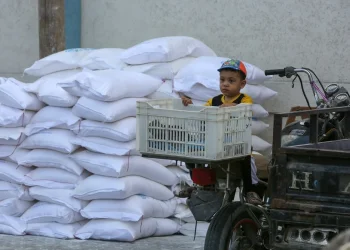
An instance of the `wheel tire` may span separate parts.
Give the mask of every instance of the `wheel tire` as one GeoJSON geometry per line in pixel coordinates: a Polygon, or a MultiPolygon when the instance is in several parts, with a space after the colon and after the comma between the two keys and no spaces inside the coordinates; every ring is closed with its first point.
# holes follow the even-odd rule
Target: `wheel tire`
{"type": "Polygon", "coordinates": [[[243,219],[247,219],[252,220],[247,211],[245,206],[240,202],[234,202],[228,204],[221,209],[219,211],[214,217],[211,222],[208,229],[205,241],[205,245],[204,250],[228,250],[228,244],[230,239],[232,235],[234,226],[243,219]]]}

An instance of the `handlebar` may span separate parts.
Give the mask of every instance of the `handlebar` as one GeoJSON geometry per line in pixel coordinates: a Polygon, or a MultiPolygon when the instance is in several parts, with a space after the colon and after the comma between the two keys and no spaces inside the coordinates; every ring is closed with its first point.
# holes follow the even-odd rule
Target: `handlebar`
{"type": "Polygon", "coordinates": [[[290,78],[293,76],[297,76],[297,73],[301,72],[307,74],[309,81],[311,85],[314,96],[317,104],[319,104],[321,100],[318,95],[317,92],[321,95],[323,100],[327,102],[328,101],[326,96],[324,92],[323,94],[319,89],[315,83],[313,79],[312,71],[308,69],[304,68],[297,68],[291,67],[287,67],[283,69],[278,69],[266,70],[265,73],[266,76],[271,75],[277,75],[281,77],[285,77],[290,78]]]}
{"type": "Polygon", "coordinates": [[[270,70],[265,70],[265,74],[266,76],[271,75],[281,75],[285,74],[285,69],[274,69],[270,70]]]}

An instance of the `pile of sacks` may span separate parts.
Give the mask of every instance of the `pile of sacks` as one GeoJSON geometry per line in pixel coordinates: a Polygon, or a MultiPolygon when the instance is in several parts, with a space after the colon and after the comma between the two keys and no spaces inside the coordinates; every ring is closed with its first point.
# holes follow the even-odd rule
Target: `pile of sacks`
{"type": "MultiPolygon", "coordinates": [[[[184,93],[194,99],[195,103],[200,105],[218,93],[218,78],[217,69],[225,58],[220,58],[207,46],[198,40],[188,37],[167,37],[149,40],[128,49],[73,49],[53,54],[34,63],[25,73],[40,78],[32,84],[24,84],[11,78],[0,80],[0,157],[2,166],[0,172],[0,233],[18,235],[28,234],[59,238],[100,239],[107,240],[132,241],[143,237],[170,235],[180,232],[186,235],[193,235],[195,222],[185,200],[173,196],[186,186],[193,185],[187,169],[183,164],[168,160],[142,158],[135,149],[136,127],[136,102],[149,99],[180,98],[176,91],[184,93]],[[207,65],[205,70],[199,71],[203,64],[207,65]],[[202,73],[204,78],[198,78],[202,73]]],[[[261,70],[247,63],[248,76],[247,94],[251,95],[255,103],[260,103],[277,94],[261,85],[267,78],[261,76],[261,70]]],[[[253,110],[255,119],[269,115],[260,104],[255,104],[253,110]]],[[[268,125],[256,120],[253,125],[254,133],[261,133],[268,125]]],[[[199,231],[203,237],[208,224],[204,223],[199,231]]]]}
{"type": "Polygon", "coordinates": [[[152,46],[147,45],[146,49],[150,54],[133,54],[142,44],[128,50],[116,49],[103,49],[99,50],[83,49],[71,50],[57,53],[36,62],[24,72],[40,78],[32,84],[25,84],[11,78],[3,80],[0,85],[1,115],[1,125],[8,126],[0,132],[1,157],[3,166],[0,172],[0,187],[3,192],[3,211],[0,220],[0,233],[18,235],[27,234],[60,238],[96,239],[130,241],[144,237],[170,235],[177,233],[182,223],[180,208],[185,208],[185,201],[174,197],[173,190],[180,181],[174,170],[179,167],[167,168],[172,162],[168,161],[164,162],[142,158],[135,149],[136,125],[136,102],[144,100],[153,95],[163,86],[167,86],[167,78],[173,78],[172,65],[161,61],[171,59],[190,58],[216,55],[206,45],[192,38],[182,37],[172,37],[166,42],[155,39],[152,46]],[[145,74],[144,68],[129,66],[120,60],[115,60],[123,56],[132,61],[145,60],[141,58],[159,58],[149,64],[143,64],[147,68],[168,67],[168,76],[157,77],[145,74]],[[184,50],[178,53],[168,53],[170,46],[176,51],[184,50]],[[158,44],[163,44],[166,48],[160,48],[158,44]]]}

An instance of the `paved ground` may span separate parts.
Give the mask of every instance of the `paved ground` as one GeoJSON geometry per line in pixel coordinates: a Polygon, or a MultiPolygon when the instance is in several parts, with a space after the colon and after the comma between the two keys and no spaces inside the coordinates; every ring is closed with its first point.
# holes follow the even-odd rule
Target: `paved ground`
{"type": "Polygon", "coordinates": [[[197,237],[194,242],[192,237],[180,236],[162,237],[139,240],[133,243],[125,243],[101,241],[94,241],[86,240],[88,241],[76,240],[61,240],[42,237],[28,236],[14,236],[0,235],[0,250],[167,250],[204,249],[204,237],[197,237]]]}

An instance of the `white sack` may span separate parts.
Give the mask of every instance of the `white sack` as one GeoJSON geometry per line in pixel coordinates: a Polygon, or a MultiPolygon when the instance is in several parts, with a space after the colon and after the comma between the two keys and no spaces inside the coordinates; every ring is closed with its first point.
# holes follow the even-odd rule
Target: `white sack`
{"type": "Polygon", "coordinates": [[[89,203],[85,208],[81,210],[81,215],[88,219],[114,219],[122,221],[138,221],[142,219],[149,218],[166,218],[174,215],[177,204],[176,199],[172,199],[167,201],[161,201],[148,197],[139,195],[135,195],[130,197],[123,200],[94,200],[89,203]]]}
{"type": "Polygon", "coordinates": [[[195,221],[195,219],[192,213],[188,207],[187,205],[183,204],[179,204],[176,209],[174,217],[182,220],[186,222],[187,223],[194,223],[195,221]]]}
{"type": "Polygon", "coordinates": [[[123,142],[130,141],[136,139],[136,117],[128,117],[121,120],[117,121],[113,123],[106,123],[87,120],[83,120],[83,121],[75,125],[73,129],[72,129],[74,133],[81,137],[100,137],[118,141],[123,142]]]}
{"type": "Polygon", "coordinates": [[[38,99],[50,106],[63,107],[73,107],[78,100],[78,97],[74,96],[70,94],[59,86],[56,84],[61,80],[81,72],[81,70],[65,70],[67,71],[62,71],[54,73],[44,76],[32,84],[25,87],[25,90],[28,92],[35,93],[38,97],[38,99]]]}
{"type": "Polygon", "coordinates": [[[56,168],[37,168],[25,175],[24,184],[28,186],[39,186],[47,188],[56,189],[74,189],[80,182],[86,178],[89,174],[86,172],[79,176],[64,170],[56,168]]]}
{"type": "Polygon", "coordinates": [[[96,153],[88,151],[84,151],[75,153],[70,156],[75,162],[90,172],[99,175],[103,176],[116,177],[118,178],[128,176],[140,176],[150,180],[152,180],[161,184],[170,186],[176,184],[178,181],[176,177],[173,173],[163,166],[151,160],[138,156],[115,156],[96,153]]]}
{"type": "Polygon", "coordinates": [[[90,52],[84,57],[83,57],[79,63],[79,67],[93,70],[117,69],[118,70],[123,68],[127,65],[120,60],[120,56],[124,49],[116,48],[104,48],[100,49],[96,49],[90,52]]]}
{"type": "Polygon", "coordinates": [[[118,101],[112,102],[103,102],[91,99],[85,97],[81,97],[73,108],[73,113],[79,117],[91,120],[103,122],[114,122],[122,119],[128,117],[136,117],[136,105],[137,101],[147,101],[147,98],[128,98],[122,99],[118,101]]]}
{"type": "Polygon", "coordinates": [[[79,63],[83,57],[92,51],[92,49],[82,48],[77,48],[73,49],[67,49],[67,50],[52,54],[46,57],[36,61],[31,67],[25,69],[23,73],[34,76],[43,76],[52,73],[65,70],[74,69],[79,67],[79,63]]]}
{"type": "Polygon", "coordinates": [[[272,146],[272,145],[264,140],[257,136],[253,135],[252,138],[252,146],[254,151],[262,152],[263,151],[269,150],[272,146]]]}
{"type": "Polygon", "coordinates": [[[25,134],[28,136],[39,132],[45,130],[53,128],[67,129],[71,129],[80,122],[80,118],[73,114],[71,108],[53,107],[47,106],[42,109],[35,114],[30,123],[26,126],[25,130],[25,134]]]}
{"type": "Polygon", "coordinates": [[[63,153],[71,153],[79,147],[71,142],[75,137],[75,135],[72,131],[61,129],[48,129],[50,130],[45,130],[38,133],[30,136],[24,140],[20,147],[26,149],[48,149],[56,151],[63,153]]]}
{"type": "Polygon", "coordinates": [[[180,228],[180,225],[174,221],[170,219],[160,218],[154,218],[155,221],[156,219],[157,225],[157,229],[154,235],[153,235],[154,237],[167,236],[173,235],[179,232],[180,228]]]}
{"type": "Polygon", "coordinates": [[[20,144],[24,141],[26,137],[24,133],[24,128],[20,127],[16,128],[4,128],[0,127],[0,145],[18,146],[20,144]]]}
{"type": "Polygon", "coordinates": [[[9,198],[0,202],[0,214],[2,214],[10,216],[19,217],[29,208],[33,205],[34,205],[34,202],[28,201],[20,200],[16,198],[9,198]]]}
{"type": "Polygon", "coordinates": [[[68,224],[73,223],[84,220],[84,219],[79,212],[76,212],[69,208],[65,206],[52,203],[44,202],[37,202],[24,213],[20,218],[27,223],[41,223],[56,222],[62,224],[68,224]]]}
{"type": "Polygon", "coordinates": [[[173,193],[169,189],[162,185],[153,181],[146,179],[142,177],[134,176],[130,176],[119,178],[108,177],[95,175],[92,175],[85,179],[74,191],[73,196],[78,199],[84,200],[107,199],[124,199],[134,195],[144,195],[159,200],[168,200],[174,197],[173,193]]]}
{"type": "Polygon", "coordinates": [[[148,40],[138,44],[124,51],[121,55],[121,60],[128,64],[141,64],[163,62],[169,62],[184,57],[214,56],[216,56],[215,52],[202,42],[196,39],[191,37],[181,36],[173,36],[171,37],[162,37],[148,40]]]}
{"type": "Polygon", "coordinates": [[[4,181],[0,181],[0,201],[12,198],[14,198],[27,201],[33,201],[33,197],[32,199],[29,194],[29,189],[23,185],[21,185],[4,181]]]}
{"type": "Polygon", "coordinates": [[[105,154],[121,156],[128,155],[139,155],[139,153],[136,149],[136,140],[134,140],[127,142],[120,142],[104,138],[96,137],[75,137],[77,138],[71,140],[72,143],[78,146],[80,146],[94,152],[105,154]]]}
{"type": "MultiPolygon", "coordinates": [[[[247,84],[241,91],[241,93],[249,95],[252,99],[254,103],[260,104],[276,96],[277,92],[266,87],[261,85],[251,85],[247,84]]],[[[218,85],[217,89],[210,89],[200,84],[196,84],[191,88],[189,92],[185,92],[185,96],[186,95],[194,99],[203,100],[201,101],[206,101],[220,94],[219,85],[218,85]]]]}
{"type": "Polygon", "coordinates": [[[156,91],[151,94],[147,96],[147,98],[152,99],[165,99],[180,98],[179,94],[174,91],[173,88],[173,82],[168,80],[164,82],[163,83],[156,91]]]}
{"type": "Polygon", "coordinates": [[[210,223],[206,222],[197,222],[197,229],[194,228],[196,228],[196,223],[187,223],[180,227],[180,233],[186,236],[189,236],[194,237],[192,236],[196,235],[196,237],[206,237],[206,236],[210,223]],[[195,235],[195,230],[196,230],[196,234],[195,235]]]}
{"type": "Polygon", "coordinates": [[[181,68],[185,67],[187,65],[192,62],[195,58],[191,57],[184,57],[171,62],[161,63],[150,63],[138,65],[129,65],[122,69],[126,71],[127,71],[143,73],[157,78],[165,80],[166,79],[172,80],[181,68]]]}
{"type": "Polygon", "coordinates": [[[55,168],[62,169],[77,175],[81,175],[84,169],[76,163],[76,162],[69,158],[69,155],[62,153],[50,150],[42,149],[35,149],[23,156],[18,158],[18,164],[22,166],[30,167],[32,166],[46,168],[55,168]]]}
{"type": "Polygon", "coordinates": [[[257,135],[262,133],[268,129],[269,127],[270,126],[262,121],[253,119],[252,124],[252,133],[253,135],[257,135]]]}
{"type": "Polygon", "coordinates": [[[141,73],[116,70],[103,70],[99,71],[84,71],[74,75],[74,76],[64,79],[59,82],[59,86],[60,86],[69,93],[74,95],[78,89],[79,93],[79,96],[84,96],[88,98],[100,101],[108,101],[106,102],[116,101],[125,98],[139,98],[144,97],[154,92],[161,86],[162,82],[161,80],[141,73]]]}
{"type": "Polygon", "coordinates": [[[83,222],[78,222],[70,224],[62,224],[53,222],[49,223],[28,223],[27,226],[26,233],[30,235],[41,236],[60,239],[72,239],[76,238],[74,236],[78,229],[82,227],[86,222],[82,221],[83,222]]]}
{"type": "Polygon", "coordinates": [[[24,221],[17,217],[9,216],[1,214],[0,215],[0,234],[11,235],[17,235],[15,236],[25,235],[26,225],[26,224],[24,221]]]}
{"type": "Polygon", "coordinates": [[[23,88],[27,85],[12,78],[8,78],[6,82],[0,85],[0,99],[2,104],[13,108],[36,111],[41,109],[44,105],[37,97],[37,96],[31,93],[26,92],[23,88]]]}
{"type": "MultiPolygon", "coordinates": [[[[199,84],[206,88],[215,90],[219,90],[219,82],[220,74],[218,70],[226,60],[230,58],[216,57],[210,57],[204,56],[196,59],[192,62],[186,66],[179,70],[178,74],[174,77],[174,89],[179,92],[189,92],[194,85],[199,84]]],[[[264,71],[257,67],[253,65],[243,61],[247,71],[246,79],[248,84],[260,84],[269,79],[273,77],[265,75],[264,71]]]]}
{"type": "Polygon", "coordinates": [[[173,174],[177,176],[178,180],[179,181],[175,184],[181,183],[185,183],[190,186],[193,186],[193,182],[191,178],[189,173],[184,171],[180,168],[177,166],[168,166],[167,169],[171,171],[173,174]]]}
{"type": "Polygon", "coordinates": [[[19,109],[9,107],[0,104],[0,127],[10,127],[8,128],[14,127],[23,127],[27,125],[30,121],[35,113],[36,112],[30,111],[26,111],[19,109]]]}
{"type": "Polygon", "coordinates": [[[157,221],[151,218],[149,218],[144,220],[136,222],[124,222],[115,220],[105,219],[100,219],[92,220],[76,231],[75,237],[84,240],[88,239],[103,240],[110,240],[131,242],[141,238],[145,238],[154,235],[157,229],[157,221]]]}
{"type": "Polygon", "coordinates": [[[72,196],[73,192],[73,190],[65,189],[51,189],[40,187],[31,187],[29,190],[29,194],[36,200],[45,202],[52,203],[65,206],[71,209],[76,212],[78,212],[88,204],[88,202],[80,200],[77,199],[72,196]]]}
{"type": "Polygon", "coordinates": [[[22,184],[24,180],[24,176],[32,170],[33,169],[29,168],[21,167],[14,163],[1,160],[0,161],[0,180],[4,181],[18,184],[22,184]]]}

